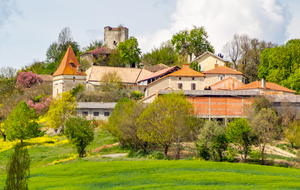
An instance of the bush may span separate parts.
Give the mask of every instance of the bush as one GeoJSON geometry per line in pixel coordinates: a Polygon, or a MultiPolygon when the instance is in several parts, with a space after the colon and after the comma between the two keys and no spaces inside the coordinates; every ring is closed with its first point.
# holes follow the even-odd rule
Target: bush
{"type": "Polygon", "coordinates": [[[254,159],[255,162],[259,162],[259,161],[262,157],[261,151],[257,150],[253,150],[250,152],[250,156],[253,160],[254,159]]]}

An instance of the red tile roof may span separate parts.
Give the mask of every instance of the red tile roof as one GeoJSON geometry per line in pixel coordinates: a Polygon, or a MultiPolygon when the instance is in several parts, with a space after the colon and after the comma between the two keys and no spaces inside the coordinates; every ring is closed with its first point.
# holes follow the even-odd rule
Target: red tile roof
{"type": "Polygon", "coordinates": [[[215,68],[204,72],[202,73],[207,74],[228,74],[239,75],[243,75],[243,73],[237,71],[229,68],[227,67],[221,66],[219,66],[215,68]]]}
{"type": "Polygon", "coordinates": [[[248,84],[241,87],[234,89],[237,90],[254,89],[265,89],[279,91],[292,93],[296,93],[296,91],[294,91],[279,85],[274,83],[268,82],[266,82],[266,87],[262,87],[261,85],[261,81],[255,81],[253,82],[248,84]]]}
{"type": "Polygon", "coordinates": [[[210,86],[211,90],[232,90],[243,86],[246,85],[241,82],[237,80],[230,77],[227,78],[216,83],[210,86]]]}
{"type": "Polygon", "coordinates": [[[189,69],[189,64],[183,64],[182,67],[183,68],[179,70],[168,75],[169,76],[180,76],[184,77],[182,76],[198,77],[205,77],[205,75],[190,68],[189,69]]]}
{"type": "Polygon", "coordinates": [[[80,65],[75,55],[71,46],[69,46],[62,60],[60,65],[53,75],[54,78],[54,76],[63,75],[86,75],[86,74],[81,68],[81,71],[79,72],[77,72],[77,67],[80,66],[80,65]]]}
{"type": "Polygon", "coordinates": [[[138,82],[147,80],[149,79],[158,77],[166,74],[173,71],[173,70],[175,71],[179,69],[179,67],[177,66],[172,66],[174,67],[170,67],[156,72],[151,74],[151,75],[148,76],[138,81],[138,82]]]}

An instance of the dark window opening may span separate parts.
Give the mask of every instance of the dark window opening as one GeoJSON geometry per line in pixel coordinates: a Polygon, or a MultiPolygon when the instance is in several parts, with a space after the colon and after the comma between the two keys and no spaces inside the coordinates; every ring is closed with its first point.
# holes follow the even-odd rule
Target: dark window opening
{"type": "Polygon", "coordinates": [[[197,84],[193,83],[191,85],[191,90],[196,90],[196,85],[197,84]]]}
{"type": "Polygon", "coordinates": [[[75,79],[75,77],[72,78],[75,79]]]}
{"type": "Polygon", "coordinates": [[[104,112],[104,116],[110,116],[110,112],[104,112]]]}
{"type": "Polygon", "coordinates": [[[179,77],[179,80],[181,80],[181,77],[179,77]]]}
{"type": "Polygon", "coordinates": [[[88,114],[88,112],[82,112],[82,115],[87,116],[88,114]]]}
{"type": "Polygon", "coordinates": [[[74,63],[70,63],[70,64],[72,67],[76,67],[74,63]]]}
{"type": "Polygon", "coordinates": [[[194,80],[194,78],[191,79],[194,80]]]}
{"type": "Polygon", "coordinates": [[[178,89],[182,89],[182,83],[178,83],[178,89]]]}
{"type": "Polygon", "coordinates": [[[99,112],[94,112],[94,116],[99,116],[99,112]]]}

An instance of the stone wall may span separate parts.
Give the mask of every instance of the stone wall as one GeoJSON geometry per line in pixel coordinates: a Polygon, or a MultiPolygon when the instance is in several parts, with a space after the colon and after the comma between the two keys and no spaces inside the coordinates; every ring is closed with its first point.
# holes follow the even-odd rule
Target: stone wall
{"type": "Polygon", "coordinates": [[[125,27],[113,28],[108,26],[104,28],[104,41],[107,47],[112,49],[116,49],[120,42],[125,42],[128,38],[128,29],[125,27]]]}
{"type": "Polygon", "coordinates": [[[59,94],[63,92],[71,90],[76,87],[80,84],[84,85],[85,87],[86,81],[86,76],[80,75],[61,75],[53,77],[53,97],[55,97],[59,94]]]}

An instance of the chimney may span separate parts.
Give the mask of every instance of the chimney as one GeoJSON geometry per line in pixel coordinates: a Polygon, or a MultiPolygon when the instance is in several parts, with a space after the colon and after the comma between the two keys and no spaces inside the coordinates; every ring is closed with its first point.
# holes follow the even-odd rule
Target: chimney
{"type": "Polygon", "coordinates": [[[189,68],[189,64],[187,63],[183,64],[182,65],[182,69],[187,68],[189,68]]]}
{"type": "Polygon", "coordinates": [[[261,87],[264,88],[266,87],[266,82],[264,78],[262,78],[261,81],[261,87]]]}

